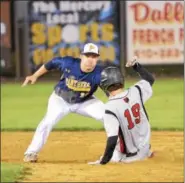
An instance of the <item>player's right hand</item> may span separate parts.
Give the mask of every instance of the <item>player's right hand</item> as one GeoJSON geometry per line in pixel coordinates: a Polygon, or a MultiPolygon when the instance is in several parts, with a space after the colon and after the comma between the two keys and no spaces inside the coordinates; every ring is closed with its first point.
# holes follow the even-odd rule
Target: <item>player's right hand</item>
{"type": "Polygon", "coordinates": [[[26,86],[30,81],[32,85],[33,84],[36,82],[37,78],[36,76],[32,75],[31,76],[27,76],[23,84],[22,83],[22,87],[26,86]]]}

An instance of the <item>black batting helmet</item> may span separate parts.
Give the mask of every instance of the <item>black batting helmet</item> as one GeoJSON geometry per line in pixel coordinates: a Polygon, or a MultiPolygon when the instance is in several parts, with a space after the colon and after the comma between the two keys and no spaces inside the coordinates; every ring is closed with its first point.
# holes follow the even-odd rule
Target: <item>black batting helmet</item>
{"type": "Polygon", "coordinates": [[[120,84],[124,85],[124,78],[119,68],[115,66],[110,66],[106,67],[102,72],[101,75],[101,79],[100,86],[102,89],[103,90],[106,92],[107,92],[107,89],[111,86],[116,84],[120,84]]]}

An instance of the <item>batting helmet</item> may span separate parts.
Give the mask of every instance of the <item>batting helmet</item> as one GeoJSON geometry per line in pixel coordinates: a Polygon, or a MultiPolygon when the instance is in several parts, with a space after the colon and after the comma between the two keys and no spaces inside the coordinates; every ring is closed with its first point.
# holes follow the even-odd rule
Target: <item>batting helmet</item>
{"type": "Polygon", "coordinates": [[[119,68],[115,66],[110,66],[106,68],[102,71],[101,75],[101,79],[100,86],[102,89],[103,90],[106,92],[107,92],[107,89],[111,86],[116,84],[120,84],[124,85],[124,78],[119,68]]]}

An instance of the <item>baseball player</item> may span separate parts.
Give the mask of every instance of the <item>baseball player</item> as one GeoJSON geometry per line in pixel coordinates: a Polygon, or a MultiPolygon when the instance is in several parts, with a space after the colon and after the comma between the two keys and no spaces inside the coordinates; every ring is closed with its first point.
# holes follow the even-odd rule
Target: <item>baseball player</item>
{"type": "Polygon", "coordinates": [[[81,54],[80,58],[66,57],[57,57],[40,67],[40,69],[30,76],[26,77],[26,78],[22,86],[26,86],[30,81],[33,85],[39,77],[49,71],[54,69],[58,69],[62,74],[62,75],[58,83],[54,88],[54,90],[49,99],[48,104],[47,112],[37,128],[31,143],[27,149],[24,155],[24,162],[36,162],[38,158],[38,154],[41,149],[46,142],[50,132],[54,126],[60,120],[65,116],[70,113],[77,113],[86,116],[91,117],[95,119],[103,122],[103,117],[105,110],[104,103],[96,98],[93,94],[97,89],[100,83],[101,76],[102,66],[96,65],[99,58],[99,51],[97,45],[89,43],[84,46],[83,52],[81,54]]]}
{"type": "Polygon", "coordinates": [[[101,82],[100,86],[105,92],[109,93],[109,100],[106,104],[106,108],[104,118],[104,125],[107,135],[107,143],[105,151],[103,156],[98,160],[94,162],[90,162],[89,164],[105,164],[109,162],[119,162],[130,163],[136,161],[142,160],[149,157],[153,157],[153,153],[150,149],[150,140],[151,130],[147,113],[145,109],[144,104],[152,95],[152,86],[154,82],[154,78],[142,65],[138,63],[137,58],[134,58],[132,61],[127,63],[126,67],[131,67],[138,73],[142,79],[133,86],[126,90],[123,90],[124,84],[124,79],[120,71],[117,67],[109,67],[105,68],[102,72],[101,82]]]}

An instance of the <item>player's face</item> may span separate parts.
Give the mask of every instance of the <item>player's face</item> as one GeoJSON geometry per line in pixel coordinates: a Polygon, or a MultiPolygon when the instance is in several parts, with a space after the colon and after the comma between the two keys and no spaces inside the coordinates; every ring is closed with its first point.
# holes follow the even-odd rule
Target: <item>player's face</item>
{"type": "Polygon", "coordinates": [[[93,71],[98,61],[99,57],[97,54],[89,53],[87,54],[81,55],[81,65],[82,69],[86,72],[90,72],[93,71]]]}

